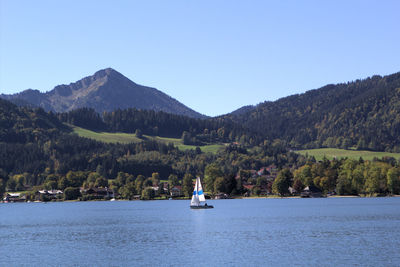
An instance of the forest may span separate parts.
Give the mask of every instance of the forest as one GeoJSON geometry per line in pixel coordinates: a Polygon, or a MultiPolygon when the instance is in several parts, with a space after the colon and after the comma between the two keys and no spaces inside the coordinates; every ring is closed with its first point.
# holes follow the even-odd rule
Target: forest
{"type": "Polygon", "coordinates": [[[70,128],[58,119],[59,115],[36,108],[19,107],[5,100],[0,100],[0,179],[2,191],[21,191],[37,186],[46,186],[55,189],[64,189],[66,184],[75,187],[83,186],[84,182],[96,182],[97,178],[106,181],[117,179],[120,173],[132,176],[136,178],[141,175],[147,178],[157,173],[161,180],[166,180],[172,175],[176,175],[180,183],[185,175],[198,176],[203,176],[205,168],[212,163],[216,163],[224,175],[234,175],[241,169],[256,169],[273,164],[281,167],[294,165],[301,156],[286,150],[285,145],[277,141],[272,143],[265,140],[262,144],[253,149],[237,143],[229,143],[218,154],[202,153],[200,149],[181,151],[172,144],[167,144],[145,139],[141,143],[121,144],[108,144],[85,138],[72,134],[70,128]],[[95,178],[92,173],[96,173],[99,177],[95,178]]]}
{"type": "Polygon", "coordinates": [[[400,74],[383,77],[378,76],[345,84],[332,85],[300,95],[291,96],[274,102],[268,102],[217,118],[197,119],[158,111],[130,109],[107,112],[100,114],[89,108],[83,108],[64,113],[45,112],[41,107],[17,106],[6,100],[0,99],[0,193],[16,191],[33,191],[41,189],[58,189],[70,192],[77,197],[79,188],[110,187],[123,198],[130,199],[135,195],[151,198],[163,193],[165,182],[170,188],[181,185],[185,195],[190,196],[191,180],[198,176],[203,178],[207,192],[212,195],[222,193],[233,196],[274,194],[282,196],[297,195],[306,187],[318,190],[324,194],[355,195],[376,195],[399,194],[399,162],[392,158],[376,159],[371,161],[344,159],[324,160],[317,162],[314,158],[298,154],[293,151],[298,148],[333,147],[391,151],[399,151],[400,113],[400,74]],[[77,136],[70,130],[73,125],[96,131],[134,133],[142,142],[124,144],[105,143],[77,136]],[[204,153],[198,148],[181,151],[173,144],[147,139],[143,135],[181,138],[184,144],[198,146],[209,144],[223,144],[223,148],[216,153],[204,153]],[[161,188],[158,192],[153,192],[156,187],[161,188]]]}
{"type": "Polygon", "coordinates": [[[183,137],[183,143],[189,145],[199,145],[212,144],[218,142],[226,143],[233,142],[239,142],[251,146],[257,145],[264,140],[262,135],[251,130],[243,127],[239,124],[227,121],[219,118],[197,119],[184,116],[166,113],[161,111],[145,110],[138,110],[133,108],[122,110],[119,109],[112,112],[104,112],[100,115],[94,109],[86,108],[81,108],[65,113],[57,114],[60,121],[73,125],[96,131],[115,132],[132,133],[166,137],[179,138],[183,137]]]}
{"type": "Polygon", "coordinates": [[[377,76],[346,83],[325,86],[319,89],[309,91],[303,94],[289,96],[273,102],[264,102],[252,108],[247,107],[244,111],[231,113],[220,118],[237,123],[245,127],[250,127],[255,131],[263,134],[266,139],[273,140],[277,138],[281,139],[288,143],[291,148],[296,149],[319,148],[326,147],[347,149],[352,148],[377,151],[400,152],[400,72],[383,77],[377,76]]]}

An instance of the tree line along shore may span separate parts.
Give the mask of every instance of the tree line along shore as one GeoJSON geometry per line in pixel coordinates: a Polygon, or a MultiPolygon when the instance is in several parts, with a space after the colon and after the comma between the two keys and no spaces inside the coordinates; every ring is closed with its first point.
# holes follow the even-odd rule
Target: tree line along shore
{"type": "MultiPolygon", "coordinates": [[[[224,174],[223,170],[215,162],[206,166],[204,174],[203,183],[208,197],[218,199],[252,197],[315,197],[338,196],[391,196],[400,194],[400,171],[399,162],[392,158],[386,158],[369,161],[349,159],[339,159],[315,161],[311,158],[302,166],[295,169],[287,168],[279,169],[274,165],[263,167],[257,170],[241,170],[234,174],[224,174]]],[[[65,175],[49,174],[41,185],[28,188],[24,185],[27,173],[12,176],[7,182],[2,193],[4,202],[80,200],[82,201],[120,199],[130,200],[139,199],[143,200],[158,199],[188,199],[192,196],[194,176],[188,173],[181,178],[174,174],[169,175],[168,179],[163,180],[156,171],[149,178],[142,175],[135,176],[129,173],[119,172],[114,179],[107,179],[101,175],[102,169],[98,168],[97,172],[70,171],[65,175]],[[28,189],[21,192],[16,192],[22,189],[28,189]]]]}

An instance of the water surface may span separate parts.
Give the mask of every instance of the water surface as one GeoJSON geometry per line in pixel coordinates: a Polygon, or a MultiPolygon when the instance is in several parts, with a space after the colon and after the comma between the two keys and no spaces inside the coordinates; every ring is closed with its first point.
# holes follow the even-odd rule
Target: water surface
{"type": "Polygon", "coordinates": [[[189,210],[189,201],[142,201],[30,203],[0,204],[0,266],[34,266],[188,266],[192,265],[211,266],[400,266],[400,198],[326,198],[324,199],[257,199],[208,201],[215,209],[204,210],[189,210]]]}

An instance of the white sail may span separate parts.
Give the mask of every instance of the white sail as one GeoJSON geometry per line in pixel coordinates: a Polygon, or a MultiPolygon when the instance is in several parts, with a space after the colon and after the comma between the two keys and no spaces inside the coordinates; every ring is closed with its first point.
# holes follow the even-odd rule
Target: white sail
{"type": "Polygon", "coordinates": [[[198,178],[197,176],[194,188],[193,195],[191,200],[191,204],[190,208],[193,209],[206,209],[215,208],[211,205],[207,205],[205,198],[205,197],[201,183],[199,176],[198,178]]]}
{"type": "Polygon", "coordinates": [[[200,180],[199,176],[198,178],[197,176],[196,182],[198,185],[198,198],[200,202],[205,202],[206,200],[205,201],[205,196],[203,190],[200,180]]]}
{"type": "Polygon", "coordinates": [[[192,197],[191,202],[191,206],[199,206],[200,202],[199,200],[198,189],[197,191],[198,187],[198,179],[196,179],[196,181],[192,197]]]}

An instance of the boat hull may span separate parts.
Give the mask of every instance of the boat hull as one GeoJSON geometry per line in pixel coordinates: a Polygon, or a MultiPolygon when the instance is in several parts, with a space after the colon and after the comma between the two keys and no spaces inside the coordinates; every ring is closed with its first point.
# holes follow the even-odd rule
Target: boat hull
{"type": "Polygon", "coordinates": [[[210,209],[215,208],[211,205],[204,206],[206,205],[192,206],[191,204],[190,208],[193,209],[210,209]]]}

